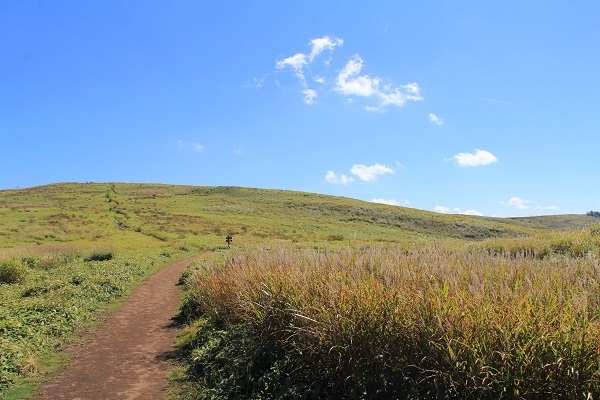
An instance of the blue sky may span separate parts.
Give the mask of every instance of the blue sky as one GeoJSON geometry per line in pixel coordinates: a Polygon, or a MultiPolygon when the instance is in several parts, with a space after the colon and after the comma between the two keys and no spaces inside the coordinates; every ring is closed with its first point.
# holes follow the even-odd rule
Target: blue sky
{"type": "Polygon", "coordinates": [[[59,182],[143,182],[201,185],[226,185],[297,190],[384,202],[440,212],[504,216],[581,213],[600,208],[600,3],[596,1],[412,2],[287,1],[219,2],[181,1],[46,1],[8,0],[0,2],[0,190],[59,182]]]}

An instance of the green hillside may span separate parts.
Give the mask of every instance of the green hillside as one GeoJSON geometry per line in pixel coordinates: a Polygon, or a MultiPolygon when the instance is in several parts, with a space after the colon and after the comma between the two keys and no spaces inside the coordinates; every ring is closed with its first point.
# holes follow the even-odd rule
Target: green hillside
{"type": "Polygon", "coordinates": [[[514,397],[535,393],[564,393],[575,399],[598,391],[597,352],[600,335],[597,305],[580,299],[598,299],[597,261],[600,227],[571,231],[561,229],[589,224],[585,216],[562,216],[504,219],[442,214],[345,198],[289,191],[243,188],[107,183],[63,183],[25,189],[0,191],[0,316],[0,389],[0,398],[23,398],[12,393],[36,391],[33,384],[64,363],[63,346],[75,340],[77,329],[93,324],[99,312],[116,307],[144,279],[173,260],[201,253],[203,257],[181,277],[185,294],[180,319],[187,322],[177,345],[185,371],[179,378],[182,391],[197,399],[206,390],[216,393],[214,398],[279,398],[264,394],[285,389],[306,398],[368,398],[382,387],[388,398],[403,398],[406,393],[455,393],[448,397],[500,398],[508,384],[514,397]],[[225,236],[233,235],[233,250],[226,249],[225,236]],[[346,390],[351,387],[362,387],[363,397],[346,390]],[[280,387],[284,375],[288,386],[280,387]]]}
{"type": "Polygon", "coordinates": [[[600,219],[583,214],[567,214],[563,215],[534,216],[530,217],[520,217],[501,219],[493,219],[508,223],[513,223],[517,225],[539,229],[563,230],[570,229],[582,229],[599,223],[600,219]]]}
{"type": "Polygon", "coordinates": [[[147,184],[85,184],[63,183],[25,189],[0,191],[0,247],[9,247],[28,244],[71,242],[96,245],[106,243],[119,247],[138,248],[158,246],[170,243],[211,248],[222,245],[225,235],[233,234],[235,243],[277,239],[288,242],[305,244],[353,240],[394,242],[407,240],[430,239],[442,240],[453,239],[478,240],[491,237],[512,237],[533,234],[548,227],[543,224],[516,223],[512,220],[494,220],[478,217],[439,214],[415,209],[371,203],[345,198],[289,191],[226,187],[202,187],[147,184]]]}

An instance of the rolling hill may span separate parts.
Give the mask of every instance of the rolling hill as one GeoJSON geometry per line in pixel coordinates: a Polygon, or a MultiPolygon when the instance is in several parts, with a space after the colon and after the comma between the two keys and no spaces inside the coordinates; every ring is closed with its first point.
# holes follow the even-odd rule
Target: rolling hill
{"type": "Polygon", "coordinates": [[[333,244],[350,240],[368,242],[398,242],[424,239],[447,240],[479,240],[492,237],[515,237],[534,234],[543,230],[582,227],[596,219],[582,215],[503,219],[441,214],[414,209],[373,203],[346,198],[290,191],[231,187],[205,187],[152,184],[102,183],[61,183],[24,189],[0,191],[0,246],[5,248],[26,244],[71,242],[97,244],[105,243],[121,248],[139,248],[159,246],[167,242],[209,248],[223,245],[224,237],[228,234],[234,235],[234,243],[257,242],[267,239],[306,244],[315,244],[327,241],[333,244]]]}

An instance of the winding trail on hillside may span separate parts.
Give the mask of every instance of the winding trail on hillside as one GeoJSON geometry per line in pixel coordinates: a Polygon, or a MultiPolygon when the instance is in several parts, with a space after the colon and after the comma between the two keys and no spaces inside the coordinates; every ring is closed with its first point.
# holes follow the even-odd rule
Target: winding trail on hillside
{"type": "Polygon", "coordinates": [[[196,257],[191,257],[171,264],[150,277],[143,285],[137,288],[126,303],[117,311],[109,317],[105,324],[94,333],[92,341],[75,352],[71,365],[51,380],[39,386],[39,400],[74,399],[164,399],[167,385],[167,373],[172,365],[168,360],[168,356],[173,350],[174,340],[177,332],[172,320],[180,303],[179,289],[176,285],[183,271],[196,257]]]}

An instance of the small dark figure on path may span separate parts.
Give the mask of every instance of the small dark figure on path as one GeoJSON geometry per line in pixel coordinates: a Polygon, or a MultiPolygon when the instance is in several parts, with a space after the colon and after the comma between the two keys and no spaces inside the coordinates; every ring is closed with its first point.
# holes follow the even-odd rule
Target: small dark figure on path
{"type": "Polygon", "coordinates": [[[228,245],[228,248],[230,248],[230,245],[233,239],[231,235],[229,235],[226,237],[226,241],[228,245]]]}

